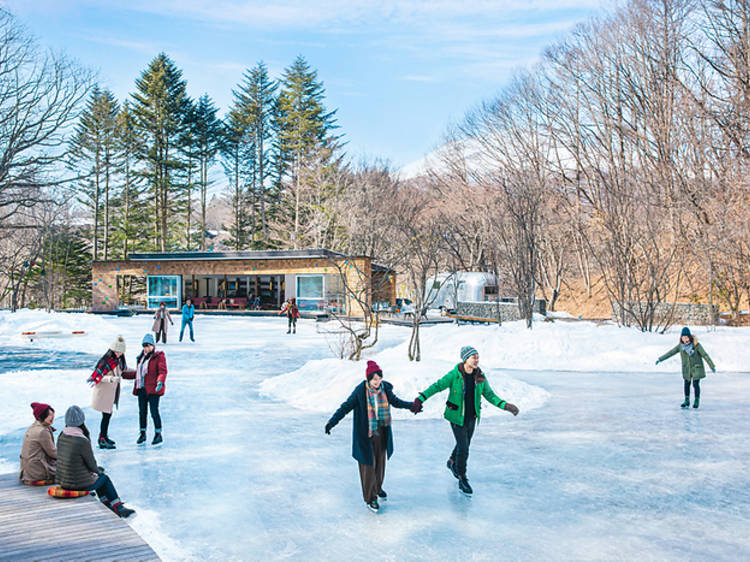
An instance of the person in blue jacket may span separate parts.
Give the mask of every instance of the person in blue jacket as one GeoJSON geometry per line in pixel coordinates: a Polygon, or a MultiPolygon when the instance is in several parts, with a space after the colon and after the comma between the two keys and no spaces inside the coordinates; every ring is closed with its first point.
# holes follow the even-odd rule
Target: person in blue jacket
{"type": "Polygon", "coordinates": [[[383,375],[379,366],[373,361],[368,361],[366,369],[366,380],[356,386],[352,393],[333,415],[325,426],[325,433],[330,434],[331,429],[345,417],[350,411],[354,410],[352,450],[352,455],[358,462],[363,498],[368,507],[376,513],[379,509],[378,498],[385,500],[388,494],[381,488],[384,479],[386,459],[391,457],[393,450],[390,407],[409,409],[416,413],[414,404],[400,399],[393,393],[392,385],[382,379],[383,375]]]}
{"type": "Polygon", "coordinates": [[[184,331],[186,326],[189,326],[190,334],[190,340],[195,343],[193,326],[192,322],[194,317],[194,307],[190,298],[187,298],[182,308],[182,316],[181,329],[179,339],[180,343],[182,340],[184,331]]]}

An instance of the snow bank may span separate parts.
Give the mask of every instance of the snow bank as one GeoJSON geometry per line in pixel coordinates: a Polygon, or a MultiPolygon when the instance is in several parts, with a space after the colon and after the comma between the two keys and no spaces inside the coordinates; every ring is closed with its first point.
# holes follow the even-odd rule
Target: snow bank
{"type": "Polygon", "coordinates": [[[26,346],[31,344],[46,349],[72,350],[101,349],[106,350],[108,345],[118,334],[116,329],[106,316],[94,315],[82,313],[59,313],[25,309],[12,313],[6,310],[0,310],[0,341],[4,345],[26,346]],[[70,337],[37,338],[32,342],[21,333],[30,331],[59,332],[70,337]],[[70,332],[84,330],[86,334],[73,336],[70,332]]]}
{"type": "MultiPolygon", "coordinates": [[[[546,390],[522,382],[512,377],[513,371],[631,372],[679,372],[681,367],[678,357],[656,367],[654,360],[677,343],[681,327],[675,327],[665,334],[643,333],[635,329],[621,328],[613,324],[600,325],[589,322],[537,322],[532,330],[527,330],[523,322],[511,322],[500,326],[462,325],[444,324],[422,328],[421,334],[423,361],[410,363],[407,358],[408,333],[405,329],[404,342],[396,346],[373,354],[370,358],[378,362],[399,398],[411,400],[421,391],[452,368],[458,361],[460,348],[465,345],[473,345],[480,352],[480,365],[485,372],[495,393],[526,411],[541,406],[551,396],[546,390]]],[[[309,361],[301,369],[261,382],[261,395],[286,402],[295,407],[316,412],[332,412],[364,377],[365,361],[357,363],[334,359],[309,361]]],[[[745,328],[719,328],[711,330],[699,327],[693,330],[721,371],[743,371],[750,365],[750,348],[746,345],[750,330],[745,328]]],[[[426,402],[424,417],[440,417],[444,408],[444,400],[437,397],[426,402]]],[[[496,408],[486,408],[487,415],[501,414],[496,408]]],[[[401,410],[394,416],[409,417],[410,412],[401,410]]]]}
{"type": "MultiPolygon", "coordinates": [[[[323,413],[332,413],[349,395],[355,386],[364,379],[365,362],[354,362],[335,359],[311,360],[298,370],[263,381],[260,386],[261,395],[285,402],[297,408],[323,413]]],[[[411,363],[392,349],[376,354],[373,358],[383,370],[385,379],[394,385],[394,392],[400,398],[411,402],[424,389],[455,366],[456,361],[443,361],[439,360],[411,363]]],[[[550,396],[547,391],[517,380],[504,373],[493,372],[484,366],[493,391],[500,397],[516,404],[522,410],[526,411],[541,406],[550,396]]],[[[445,407],[445,395],[428,400],[418,418],[441,418],[445,407]]],[[[398,419],[413,416],[408,410],[392,409],[392,415],[398,419]]],[[[491,407],[485,407],[482,414],[490,416],[501,414],[501,410],[491,407]]]]}

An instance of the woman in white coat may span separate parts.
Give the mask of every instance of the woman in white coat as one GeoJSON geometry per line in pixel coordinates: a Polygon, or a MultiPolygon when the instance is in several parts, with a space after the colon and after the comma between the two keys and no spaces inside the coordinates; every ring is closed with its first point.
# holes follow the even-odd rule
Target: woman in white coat
{"type": "Polygon", "coordinates": [[[114,404],[119,404],[121,374],[126,370],[125,354],[126,346],[123,336],[118,336],[116,340],[110,345],[108,350],[97,363],[94,371],[87,381],[93,385],[92,408],[102,413],[98,443],[99,447],[103,449],[115,449],[115,442],[108,437],[109,424],[114,404]]]}

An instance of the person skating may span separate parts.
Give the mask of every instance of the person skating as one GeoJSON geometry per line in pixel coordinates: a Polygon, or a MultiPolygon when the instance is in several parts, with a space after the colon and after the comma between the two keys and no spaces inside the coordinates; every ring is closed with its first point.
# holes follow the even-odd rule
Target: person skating
{"type": "Polygon", "coordinates": [[[141,444],[146,441],[147,421],[147,410],[150,410],[155,429],[155,434],[151,444],[157,445],[163,442],[162,429],[162,422],[159,411],[160,398],[165,392],[165,383],[167,375],[167,365],[164,352],[155,350],[155,343],[153,335],[149,333],[144,336],[142,343],[142,351],[137,358],[137,365],[135,372],[133,394],[138,397],[140,430],[136,443],[141,444]]]}
{"type": "Polygon", "coordinates": [[[288,327],[287,334],[292,333],[296,334],[296,326],[297,320],[300,316],[299,310],[297,306],[295,297],[288,299],[279,313],[279,315],[286,313],[288,320],[288,327]]]}
{"type": "Polygon", "coordinates": [[[181,313],[182,313],[181,326],[179,341],[181,342],[183,338],[183,334],[186,326],[190,327],[189,328],[191,341],[195,343],[193,325],[194,311],[195,311],[191,298],[188,298],[182,308],[181,313]]]}
{"type": "Polygon", "coordinates": [[[690,387],[692,382],[695,400],[692,408],[699,408],[700,402],[700,380],[706,377],[703,361],[708,363],[712,371],[716,371],[715,365],[696,337],[692,335],[688,327],[683,327],[678,344],[656,360],[656,365],[680,352],[682,372],[684,383],[684,400],[680,407],[687,409],[690,405],[690,387]]]}
{"type": "Polygon", "coordinates": [[[448,469],[458,481],[459,490],[468,495],[474,493],[467,479],[467,464],[470,443],[477,423],[481,415],[481,398],[483,397],[498,408],[511,412],[515,417],[519,411],[516,406],[500,398],[493,392],[485,375],[478,366],[479,358],[477,350],[470,346],[464,346],[460,353],[461,361],[452,370],[421,393],[414,401],[414,411],[421,409],[421,404],[436,393],[450,388],[444,416],[450,423],[456,444],[447,462],[448,469]]]}
{"type": "Polygon", "coordinates": [[[159,342],[160,338],[162,339],[163,343],[166,343],[167,333],[168,329],[167,322],[172,325],[174,325],[170,314],[165,302],[161,302],[159,307],[154,314],[154,321],[152,329],[156,336],[156,342],[159,342]]]}
{"type": "Polygon", "coordinates": [[[390,407],[411,409],[413,404],[400,399],[393,393],[392,385],[384,380],[380,367],[373,361],[367,361],[366,380],[356,386],[351,394],[332,416],[325,426],[325,433],[330,434],[332,428],[336,426],[350,411],[354,411],[352,438],[352,456],[358,461],[361,486],[364,501],[371,510],[377,512],[379,508],[378,498],[385,500],[388,494],[382,489],[386,460],[393,454],[393,443],[390,407]]]}
{"type": "Polygon", "coordinates": [[[103,449],[115,449],[115,442],[108,437],[108,430],[114,404],[119,405],[121,373],[127,368],[125,358],[126,343],[122,336],[118,336],[116,340],[111,344],[108,350],[99,360],[92,375],[86,381],[94,386],[92,397],[92,408],[102,413],[99,436],[97,442],[99,447],[103,449]]]}
{"type": "Polygon", "coordinates": [[[91,447],[89,431],[85,425],[85,416],[80,407],[74,405],[67,409],[65,416],[65,428],[59,436],[57,443],[58,458],[56,476],[56,481],[63,489],[76,491],[87,490],[96,492],[103,504],[119,516],[125,518],[133,514],[134,510],[125,507],[120,499],[112,481],[97,464],[91,447]]]}
{"type": "Polygon", "coordinates": [[[26,482],[38,482],[43,481],[54,482],[55,478],[57,455],[53,434],[55,430],[51,425],[54,421],[55,413],[54,409],[47,404],[33,402],[31,406],[35,420],[25,433],[20,457],[20,469],[19,480],[26,482]]]}

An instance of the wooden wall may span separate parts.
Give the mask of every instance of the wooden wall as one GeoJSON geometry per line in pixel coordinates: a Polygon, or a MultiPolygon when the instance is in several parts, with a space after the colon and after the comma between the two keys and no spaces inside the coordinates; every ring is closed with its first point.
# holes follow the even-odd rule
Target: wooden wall
{"type": "MultiPolygon", "coordinates": [[[[92,310],[97,311],[107,311],[116,310],[119,306],[117,291],[117,276],[131,275],[135,276],[158,275],[180,275],[184,277],[194,275],[255,275],[334,274],[341,270],[345,272],[350,286],[362,288],[362,284],[366,283],[371,286],[371,262],[369,258],[361,257],[348,260],[334,261],[330,258],[296,258],[278,259],[194,260],[102,261],[94,262],[92,268],[92,310]]],[[[395,274],[391,274],[393,298],[395,304],[395,274]]],[[[350,314],[357,314],[357,311],[349,310],[350,314]]],[[[371,288],[367,292],[371,299],[371,288]]]]}

